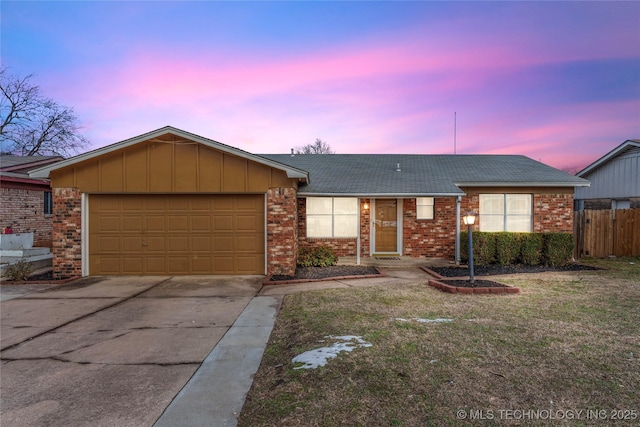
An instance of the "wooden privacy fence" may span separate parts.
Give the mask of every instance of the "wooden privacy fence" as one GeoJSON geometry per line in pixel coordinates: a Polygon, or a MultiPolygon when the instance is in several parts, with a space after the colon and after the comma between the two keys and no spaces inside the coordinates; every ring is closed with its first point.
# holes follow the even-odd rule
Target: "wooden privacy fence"
{"type": "Polygon", "coordinates": [[[574,217],[574,235],[576,243],[575,254],[577,258],[585,257],[630,256],[640,255],[640,209],[624,209],[620,210],[592,210],[576,211],[574,217]]]}

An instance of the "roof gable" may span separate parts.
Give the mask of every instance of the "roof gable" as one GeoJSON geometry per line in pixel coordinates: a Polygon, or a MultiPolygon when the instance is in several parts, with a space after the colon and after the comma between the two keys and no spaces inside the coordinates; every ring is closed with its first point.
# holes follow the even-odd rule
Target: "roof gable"
{"type": "Polygon", "coordinates": [[[119,150],[169,134],[195,142],[238,157],[256,162],[285,172],[288,178],[296,178],[304,181],[308,180],[308,172],[264,158],[210,139],[181,130],[170,126],[167,126],[151,132],[110,145],[67,159],[52,165],[45,166],[32,171],[28,174],[34,178],[48,178],[51,172],[65,168],[112,153],[119,150]]]}
{"type": "Polygon", "coordinates": [[[576,176],[583,177],[587,175],[610,161],[616,157],[624,155],[629,152],[632,151],[640,150],[640,140],[627,140],[606,154],[577,173],[576,176]]]}

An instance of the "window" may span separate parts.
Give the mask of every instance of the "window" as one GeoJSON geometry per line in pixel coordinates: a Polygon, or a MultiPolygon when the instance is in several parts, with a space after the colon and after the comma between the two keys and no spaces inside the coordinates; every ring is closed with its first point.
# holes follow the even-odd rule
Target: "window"
{"type": "Polygon", "coordinates": [[[45,215],[49,215],[53,213],[53,208],[52,193],[50,192],[44,192],[44,213],[45,215]]]}
{"type": "Polygon", "coordinates": [[[532,194],[480,194],[480,231],[491,232],[498,231],[521,232],[532,232],[532,194]]]}
{"type": "Polygon", "coordinates": [[[416,197],[417,213],[417,219],[434,219],[434,197],[416,197]]]}
{"type": "Polygon", "coordinates": [[[316,238],[339,237],[357,237],[358,218],[357,213],[358,198],[352,198],[310,197],[306,199],[306,209],[307,237],[316,238]]]}

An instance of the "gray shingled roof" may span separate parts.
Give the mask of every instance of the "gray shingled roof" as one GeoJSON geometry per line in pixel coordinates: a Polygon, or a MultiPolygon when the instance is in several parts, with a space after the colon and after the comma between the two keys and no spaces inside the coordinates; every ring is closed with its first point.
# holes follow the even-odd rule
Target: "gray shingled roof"
{"type": "Polygon", "coordinates": [[[309,155],[264,154],[260,156],[309,172],[310,183],[299,188],[299,195],[351,195],[355,196],[378,195],[414,196],[461,195],[465,193],[458,187],[481,186],[512,186],[571,187],[589,185],[587,181],[523,156],[515,155],[398,155],[394,154],[372,155],[351,154],[309,155]],[[395,171],[399,162],[401,171],[395,171]]]}

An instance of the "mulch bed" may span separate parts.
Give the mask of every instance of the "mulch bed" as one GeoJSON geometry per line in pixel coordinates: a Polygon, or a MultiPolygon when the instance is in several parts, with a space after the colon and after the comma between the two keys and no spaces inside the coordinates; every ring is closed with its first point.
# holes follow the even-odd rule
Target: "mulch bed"
{"type": "Polygon", "coordinates": [[[23,281],[15,281],[3,278],[0,284],[7,285],[15,285],[38,284],[64,284],[72,281],[78,279],[78,277],[73,277],[62,279],[54,279],[52,271],[49,271],[44,273],[32,275],[27,280],[23,281]]]}
{"type": "Polygon", "coordinates": [[[374,266],[345,266],[337,265],[339,266],[317,267],[297,267],[294,276],[288,275],[274,275],[266,277],[265,284],[277,284],[296,283],[316,281],[357,278],[384,277],[384,274],[380,273],[374,266]]]}
{"type": "MultiPolygon", "coordinates": [[[[497,264],[478,266],[474,266],[474,276],[488,276],[525,273],[536,273],[552,271],[560,272],[565,271],[600,270],[600,268],[577,263],[571,263],[566,265],[553,267],[540,265],[536,266],[522,265],[510,265],[504,266],[497,264]]],[[[445,277],[461,277],[469,275],[468,266],[462,267],[429,267],[429,269],[445,277]]]]}

